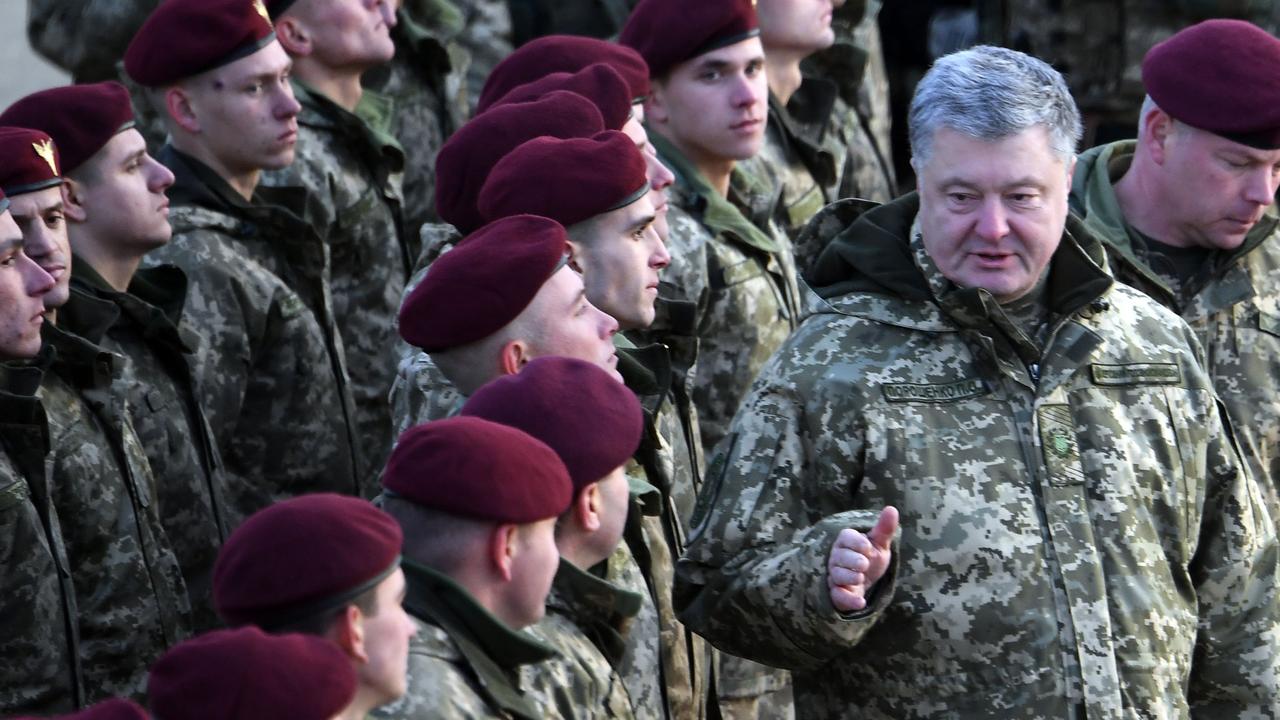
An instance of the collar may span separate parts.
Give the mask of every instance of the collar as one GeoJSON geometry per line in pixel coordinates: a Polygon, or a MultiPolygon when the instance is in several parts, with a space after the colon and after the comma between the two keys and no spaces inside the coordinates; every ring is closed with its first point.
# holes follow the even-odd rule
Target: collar
{"type": "MultiPolygon", "coordinates": [[[[639,613],[644,599],[640,594],[623,589],[592,573],[580,569],[562,558],[547,603],[547,607],[567,616],[604,652],[611,665],[617,665],[625,651],[626,641],[624,633],[627,621],[639,613]]],[[[606,567],[611,558],[602,564],[606,567]]]]}
{"type": "Polygon", "coordinates": [[[295,78],[291,81],[295,97],[304,109],[299,117],[299,123],[326,129],[339,134],[348,142],[354,144],[359,155],[378,158],[378,168],[394,173],[404,170],[404,152],[397,140],[390,135],[373,127],[357,114],[347,110],[323,94],[295,78]]]}
{"type": "MultiPolygon", "coordinates": [[[[48,367],[55,373],[78,390],[100,389],[110,387],[116,372],[116,356],[104,350],[95,342],[67,331],[50,323],[45,323],[42,328],[42,337],[46,346],[54,351],[47,357],[48,367]]],[[[66,310],[65,306],[59,310],[60,319],[66,310]]]]}

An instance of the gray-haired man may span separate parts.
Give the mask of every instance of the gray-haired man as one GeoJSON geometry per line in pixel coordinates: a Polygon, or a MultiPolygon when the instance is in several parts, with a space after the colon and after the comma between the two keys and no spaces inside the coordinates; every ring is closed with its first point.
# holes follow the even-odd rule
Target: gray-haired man
{"type": "Polygon", "coordinates": [[[1061,75],[1042,62],[1010,50],[980,47],[941,59],[923,79],[911,107],[910,130],[919,191],[855,219],[848,205],[828,206],[818,227],[833,239],[812,273],[816,293],[806,320],[764,368],[711,467],[676,590],[685,622],[724,650],[793,669],[798,717],[883,718],[1243,716],[1273,713],[1277,702],[1276,537],[1257,489],[1241,466],[1189,327],[1158,304],[1113,280],[1102,267],[1103,247],[1067,214],[1067,195],[1081,121],[1061,75]]]}

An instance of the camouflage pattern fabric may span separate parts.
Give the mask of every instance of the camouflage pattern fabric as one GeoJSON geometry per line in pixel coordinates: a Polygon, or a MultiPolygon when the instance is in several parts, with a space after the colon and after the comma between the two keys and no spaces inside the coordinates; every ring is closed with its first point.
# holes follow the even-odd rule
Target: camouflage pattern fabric
{"type": "Polygon", "coordinates": [[[797,717],[847,718],[1010,717],[1264,717],[1277,711],[1277,542],[1261,497],[1241,465],[1190,329],[1168,310],[1106,275],[1102,245],[1073,219],[1051,265],[1046,300],[1055,320],[1047,345],[1028,363],[1015,350],[1027,344],[986,291],[957,289],[941,276],[910,229],[919,205],[911,195],[866,214],[851,226],[840,221],[841,207],[825,210],[837,232],[816,271],[809,316],[763,371],[713,463],[676,589],[683,619],[723,649],[794,670],[797,717]],[[884,505],[897,507],[902,518],[892,566],[860,612],[840,615],[831,604],[824,570],[833,541],[843,527],[867,531],[884,505]]]}
{"type": "Polygon", "coordinates": [[[327,252],[306,223],[283,207],[269,204],[265,198],[283,196],[260,189],[252,204],[244,202],[215,173],[192,158],[169,148],[159,156],[178,178],[169,192],[174,240],[148,255],[148,263],[171,263],[185,270],[190,281],[185,317],[189,327],[199,332],[201,348],[195,369],[203,405],[227,468],[228,527],[275,501],[310,492],[372,494],[372,488],[360,486],[353,405],[348,389],[341,342],[334,325],[326,284],[327,252]]]}
{"type": "Polygon", "coordinates": [[[613,586],[606,580],[574,566],[562,558],[547,603],[547,612],[543,619],[529,629],[529,634],[555,650],[558,656],[546,662],[525,666],[523,684],[548,712],[549,717],[571,718],[634,719],[626,685],[616,669],[621,657],[628,620],[639,610],[642,596],[613,586]]]}
{"type": "Polygon", "coordinates": [[[6,590],[0,597],[0,656],[11,660],[0,664],[0,715],[69,713],[84,702],[84,693],[79,662],[76,600],[57,512],[51,505],[45,460],[49,450],[48,428],[43,408],[35,396],[43,374],[39,367],[0,366],[0,537],[4,537],[6,551],[0,554],[0,586],[6,590]]]}
{"type": "Polygon", "coordinates": [[[556,34],[587,36],[605,39],[615,37],[620,31],[638,0],[514,0],[509,2],[511,9],[514,45],[518,47],[538,37],[556,34]]]}
{"type": "Polygon", "coordinates": [[[132,422],[156,480],[161,521],[183,571],[192,606],[194,627],[198,633],[221,625],[212,605],[212,567],[226,535],[226,481],[212,434],[204,415],[192,373],[194,341],[178,329],[186,296],[187,276],[174,266],[138,270],[126,294],[114,291],[83,259],[73,255],[72,301],[59,312],[63,327],[75,333],[79,329],[76,308],[85,297],[114,305],[114,317],[101,346],[126,358],[122,372],[132,422]]]}
{"type": "Polygon", "coordinates": [[[70,73],[75,83],[89,83],[116,79],[116,63],[122,59],[127,46],[148,15],[158,6],[160,0],[27,0],[27,33],[31,46],[45,58],[70,73]]]}
{"type": "MultiPolygon", "coordinates": [[[[155,484],[143,448],[130,423],[125,389],[120,381],[119,358],[104,351],[90,339],[73,336],[46,323],[44,339],[56,351],[39,393],[49,420],[51,456],[50,497],[60,519],[78,608],[81,661],[88,704],[111,697],[144,698],[148,666],[165,651],[191,634],[190,608],[181,570],[161,524],[155,484]]],[[[92,336],[100,339],[107,325],[95,323],[92,336]]]]}
{"type": "Polygon", "coordinates": [[[521,667],[550,660],[556,652],[525,633],[512,630],[479,605],[461,586],[440,573],[405,558],[402,565],[408,585],[404,608],[420,622],[417,636],[410,641],[407,694],[394,703],[375,710],[370,717],[399,720],[469,720],[483,718],[527,720],[542,720],[548,716],[532,695],[523,690],[520,683],[521,667]]]}
{"type": "Polygon", "coordinates": [[[1273,518],[1280,518],[1280,243],[1280,221],[1273,207],[1251,231],[1240,248],[1232,252],[1218,252],[1182,292],[1173,291],[1152,267],[1146,239],[1126,223],[1113,186],[1129,167],[1136,143],[1123,140],[1082,153],[1077,163],[1071,198],[1072,208],[1107,247],[1109,263],[1118,280],[1140,290],[1179,315],[1189,324],[1207,354],[1207,371],[1227,411],[1235,435],[1255,481],[1260,484],[1273,518]]]}
{"type": "Polygon", "coordinates": [[[479,98],[485,82],[496,65],[514,50],[512,16],[508,0],[455,0],[455,4],[462,15],[457,34],[451,38],[466,51],[470,58],[470,63],[465,72],[466,92],[469,104],[467,115],[471,115],[479,98]]]}
{"type": "MultiPolygon", "coordinates": [[[[621,677],[631,704],[631,711],[636,720],[656,720],[669,717],[665,700],[661,625],[654,600],[643,572],[627,543],[623,541],[609,559],[605,579],[611,586],[633,594],[640,598],[638,609],[627,621],[621,655],[614,665],[621,677]]],[[[645,487],[639,491],[633,490],[628,520],[639,517],[644,510],[642,497],[649,498],[656,507],[657,500],[649,497],[649,488],[645,487]]],[[[633,479],[637,475],[628,468],[628,478],[633,479]]]]}
{"type": "Polygon", "coordinates": [[[409,270],[418,253],[416,236],[408,243],[401,231],[399,173],[403,166],[403,152],[393,139],[376,131],[360,118],[294,80],[294,93],[303,109],[298,118],[299,127],[295,161],[285,169],[262,173],[264,187],[303,187],[309,192],[313,201],[308,218],[329,248],[331,293],[335,320],[345,348],[351,392],[354,399],[362,454],[368,464],[361,469],[365,485],[371,490],[391,448],[391,423],[387,397],[396,373],[396,315],[409,270]]]}

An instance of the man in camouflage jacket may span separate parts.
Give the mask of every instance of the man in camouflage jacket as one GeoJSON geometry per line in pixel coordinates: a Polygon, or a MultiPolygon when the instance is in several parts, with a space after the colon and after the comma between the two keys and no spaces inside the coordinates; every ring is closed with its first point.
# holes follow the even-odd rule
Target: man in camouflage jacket
{"type": "Polygon", "coordinates": [[[922,190],[857,218],[839,203],[814,222],[832,242],[812,276],[817,295],[802,326],[765,368],[716,460],[698,510],[694,538],[680,567],[682,617],[720,647],[793,670],[798,717],[1001,717],[1264,716],[1277,710],[1277,540],[1260,495],[1242,466],[1190,329],[1166,309],[1107,275],[1102,244],[1067,214],[1066,195],[1081,122],[1061,76],[1042,62],[1011,51],[983,47],[942,58],[920,85],[912,107],[913,152],[922,190]],[[902,537],[892,541],[899,513],[902,537]]]}

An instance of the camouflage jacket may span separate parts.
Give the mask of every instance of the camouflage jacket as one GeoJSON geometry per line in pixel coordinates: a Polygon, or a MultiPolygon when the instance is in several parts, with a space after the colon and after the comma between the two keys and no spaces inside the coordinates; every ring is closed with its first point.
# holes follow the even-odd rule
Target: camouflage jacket
{"type": "Polygon", "coordinates": [[[1180,315],[1191,326],[1207,355],[1206,368],[1225,407],[1245,459],[1267,498],[1273,518],[1280,518],[1280,243],[1280,219],[1270,210],[1235,251],[1218,253],[1182,294],[1171,289],[1149,265],[1146,239],[1126,223],[1112,186],[1128,169],[1135,143],[1127,141],[1091,149],[1079,157],[1071,198],[1072,207],[1106,246],[1111,269],[1119,280],[1140,290],[1180,315]]]}
{"type": "Polygon", "coordinates": [[[558,652],[557,658],[524,667],[524,684],[548,711],[548,715],[564,718],[633,718],[632,704],[625,683],[618,670],[624,652],[629,622],[641,607],[642,595],[615,586],[605,579],[578,568],[562,558],[547,603],[547,612],[543,619],[528,630],[530,634],[558,652]]]}
{"type": "Polygon", "coordinates": [[[468,117],[472,114],[484,84],[494,67],[514,50],[511,1],[507,0],[452,0],[463,17],[453,38],[470,56],[470,63],[465,74],[467,98],[470,104],[467,110],[468,117]]]}
{"type": "Polygon", "coordinates": [[[138,270],[125,293],[117,292],[78,256],[73,256],[72,299],[58,314],[63,328],[73,333],[84,332],[78,308],[90,304],[113,317],[102,343],[104,348],[124,357],[121,376],[127,391],[130,417],[156,480],[161,522],[180,563],[192,603],[193,619],[197,632],[221,625],[212,606],[212,568],[226,533],[226,482],[214,439],[204,415],[192,372],[194,341],[179,330],[187,285],[185,273],[172,265],[138,270]]]}
{"type": "MultiPolygon", "coordinates": [[[[826,205],[839,199],[855,197],[880,202],[888,202],[894,195],[891,159],[880,153],[863,118],[839,97],[836,84],[824,78],[809,76],[784,107],[771,93],[765,145],[756,159],[773,167],[779,176],[782,196],[777,220],[794,242],[804,225],[826,205]]],[[[798,269],[803,274],[816,260],[822,249],[797,246],[794,250],[798,269]]]]}
{"type": "Polygon", "coordinates": [[[513,630],[482,608],[468,592],[443,574],[405,559],[402,564],[408,588],[404,606],[420,623],[418,634],[410,641],[407,692],[399,701],[374,711],[373,717],[400,720],[467,720],[487,718],[542,720],[547,716],[533,697],[521,688],[521,667],[550,660],[556,652],[526,633],[513,630]]]}
{"type": "Polygon", "coordinates": [[[207,416],[226,464],[229,526],[234,527],[246,516],[280,499],[320,491],[371,495],[371,488],[361,487],[353,415],[340,340],[333,322],[325,283],[328,254],[305,222],[283,207],[268,204],[267,198],[284,194],[259,189],[252,204],[244,201],[209,168],[169,147],[160,157],[178,178],[169,192],[174,239],[148,256],[148,262],[171,262],[186,271],[190,281],[185,321],[201,337],[195,372],[207,416]]]}
{"type": "Polygon", "coordinates": [[[522,0],[511,4],[514,45],[518,47],[534,39],[548,35],[560,34],[587,36],[605,39],[617,36],[638,0],[522,0]]]}
{"type": "Polygon", "coordinates": [[[416,237],[421,225],[439,221],[435,211],[435,158],[443,142],[465,121],[467,110],[465,88],[461,75],[470,59],[456,43],[440,40],[441,34],[426,28],[403,7],[398,13],[398,23],[391,33],[397,49],[393,60],[369,71],[363,77],[364,93],[356,111],[373,129],[398,141],[405,154],[403,185],[403,207],[405,237],[416,237]]]}
{"type": "Polygon", "coordinates": [[[123,58],[126,47],[147,17],[161,0],[27,0],[27,33],[31,46],[44,57],[70,73],[77,84],[116,79],[116,63],[123,58]]]}
{"type": "Polygon", "coordinates": [[[159,518],[156,488],[143,448],[130,422],[126,388],[120,380],[119,358],[98,346],[107,329],[109,314],[92,323],[85,320],[85,308],[79,324],[89,337],[74,336],[46,323],[44,340],[55,351],[39,392],[50,423],[51,502],[60,518],[78,607],[80,643],[87,703],[115,696],[142,699],[149,665],[165,650],[190,635],[190,608],[181,570],[159,518]]]}
{"type": "Polygon", "coordinates": [[[387,396],[396,373],[396,317],[404,285],[417,252],[417,239],[402,234],[400,176],[405,158],[399,144],[330,100],[294,81],[294,94],[302,105],[295,161],[287,168],[262,174],[263,186],[303,187],[311,196],[308,218],[329,248],[334,317],[344,344],[363,457],[369,462],[363,476],[370,488],[376,484],[376,476],[389,454],[391,430],[387,396]]]}
{"type": "Polygon", "coordinates": [[[794,670],[797,716],[879,718],[976,717],[1263,717],[1277,709],[1277,543],[1261,497],[1241,464],[1200,359],[1194,333],[1174,314],[1105,273],[1103,246],[1073,219],[1053,258],[1045,294],[1052,327],[1043,349],[1016,328],[986,291],[956,288],[943,278],[910,230],[919,205],[914,193],[849,223],[840,205],[823,212],[833,239],[813,276],[817,294],[801,327],[763,370],[719,454],[699,505],[693,539],[681,564],[677,596],[684,619],[722,648],[794,670]],[[825,568],[833,540],[843,527],[867,530],[886,504],[902,513],[894,567],[876,587],[867,610],[844,615],[831,606],[825,568]]]}
{"type": "Polygon", "coordinates": [[[677,176],[669,191],[672,212],[668,216],[671,264],[663,274],[685,298],[698,304],[697,333],[699,342],[696,376],[692,391],[698,413],[703,446],[712,449],[726,431],[729,422],[761,366],[794,328],[799,306],[799,289],[790,242],[781,232],[765,233],[755,224],[763,215],[765,224],[774,211],[768,200],[752,203],[751,219],[736,205],[717,195],[696,169],[670,142],[655,132],[649,135],[662,160],[677,176]]]}
{"type": "Polygon", "coordinates": [[[0,715],[35,713],[45,714],[70,712],[84,703],[84,691],[79,660],[76,600],[58,516],[50,501],[46,460],[49,450],[48,426],[40,401],[34,398],[43,374],[39,368],[0,365],[0,533],[6,549],[0,556],[0,614],[0,656],[11,660],[0,664],[0,715]]]}

